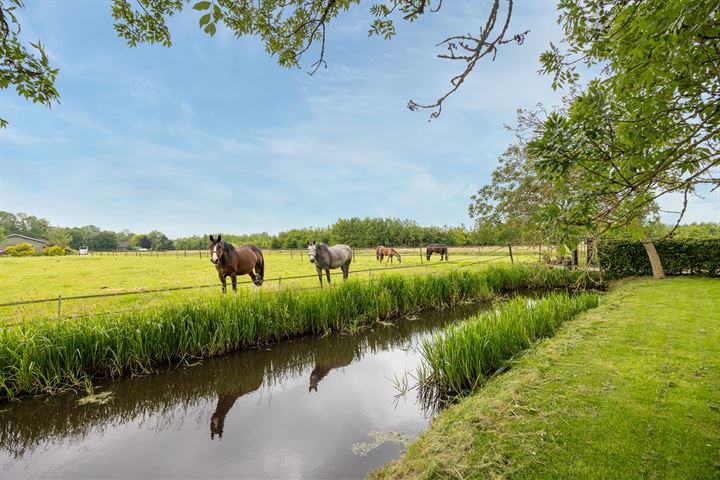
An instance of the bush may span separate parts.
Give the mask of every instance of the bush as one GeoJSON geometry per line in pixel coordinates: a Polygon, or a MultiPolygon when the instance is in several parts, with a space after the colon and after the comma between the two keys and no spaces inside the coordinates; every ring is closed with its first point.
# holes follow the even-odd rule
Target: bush
{"type": "Polygon", "coordinates": [[[5,254],[15,257],[31,256],[35,254],[35,248],[30,244],[26,243],[22,243],[15,246],[10,246],[5,249],[5,254]]]}
{"type": "MultiPolygon", "coordinates": [[[[720,239],[686,240],[667,239],[654,243],[666,275],[693,275],[720,276],[720,239]]],[[[652,275],[652,269],[646,252],[641,241],[617,240],[604,240],[599,244],[598,255],[601,268],[610,276],[615,278],[638,275],[652,275]]]]}
{"type": "Polygon", "coordinates": [[[43,248],[43,254],[49,256],[61,256],[66,255],[66,249],[63,247],[55,245],[56,246],[50,246],[43,248]]]}

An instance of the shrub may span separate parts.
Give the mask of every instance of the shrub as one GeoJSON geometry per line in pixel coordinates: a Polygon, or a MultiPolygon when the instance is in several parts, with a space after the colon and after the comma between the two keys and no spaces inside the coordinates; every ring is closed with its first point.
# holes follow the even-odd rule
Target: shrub
{"type": "Polygon", "coordinates": [[[15,246],[10,246],[5,249],[5,254],[15,257],[31,256],[35,254],[35,248],[30,244],[26,243],[22,243],[15,246]]]}
{"type": "Polygon", "coordinates": [[[66,250],[65,248],[60,246],[54,245],[55,246],[50,246],[43,248],[43,254],[49,256],[61,256],[66,255],[66,250]]]}
{"type": "MultiPolygon", "coordinates": [[[[720,239],[711,239],[695,240],[685,239],[681,240],[671,239],[654,242],[666,275],[697,275],[716,276],[720,275],[720,239]]],[[[599,245],[598,254],[601,268],[611,277],[615,278],[638,275],[652,275],[652,269],[646,252],[641,241],[617,240],[605,240],[599,245]]]]}

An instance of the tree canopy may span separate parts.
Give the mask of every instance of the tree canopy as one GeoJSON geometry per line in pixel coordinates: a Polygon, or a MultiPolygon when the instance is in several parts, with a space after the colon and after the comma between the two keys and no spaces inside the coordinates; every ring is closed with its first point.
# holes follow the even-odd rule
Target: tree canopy
{"type": "Polygon", "coordinates": [[[602,208],[583,212],[587,220],[604,230],[634,223],[659,197],[677,191],[685,196],[685,207],[677,214],[679,223],[687,206],[687,198],[701,184],[713,189],[720,187],[718,176],[720,133],[720,3],[690,0],[601,1],[587,0],[561,0],[558,5],[566,43],[564,51],[554,45],[540,57],[544,72],[553,75],[555,88],[578,84],[577,65],[599,66],[602,73],[569,102],[564,112],[556,112],[548,116],[541,134],[528,144],[529,151],[538,158],[538,168],[547,178],[558,180],[576,175],[582,187],[567,194],[566,200],[571,207],[557,216],[577,215],[592,199],[603,198],[602,208]]]}
{"type": "MultiPolygon", "coordinates": [[[[228,28],[236,37],[255,36],[262,41],[268,54],[276,58],[279,65],[286,67],[298,67],[306,65],[310,74],[327,65],[326,44],[326,30],[329,24],[337,21],[350,10],[362,6],[359,0],[137,0],[112,0],[111,14],[115,20],[114,28],[130,47],[143,43],[160,44],[167,47],[172,46],[172,34],[168,25],[169,19],[188,8],[197,18],[199,28],[212,37],[219,28],[228,28]],[[303,62],[306,55],[312,55],[312,61],[303,62]]],[[[0,0],[0,90],[14,85],[17,93],[34,102],[50,106],[60,98],[54,84],[59,70],[51,66],[42,44],[22,42],[20,25],[14,11],[24,6],[21,0],[0,0]]],[[[450,80],[450,88],[431,102],[407,101],[409,110],[430,109],[432,120],[441,114],[444,101],[461,86],[484,56],[494,59],[500,46],[510,43],[522,44],[529,30],[513,33],[509,29],[515,0],[492,0],[489,7],[478,5],[489,12],[483,25],[467,26],[477,34],[464,33],[440,39],[436,46],[442,48],[439,58],[460,63],[462,68],[450,80]]],[[[422,16],[442,10],[442,0],[377,0],[369,9],[369,35],[389,39],[396,35],[396,21],[414,22],[422,16]]],[[[0,128],[8,123],[0,118],[0,128]]]]}

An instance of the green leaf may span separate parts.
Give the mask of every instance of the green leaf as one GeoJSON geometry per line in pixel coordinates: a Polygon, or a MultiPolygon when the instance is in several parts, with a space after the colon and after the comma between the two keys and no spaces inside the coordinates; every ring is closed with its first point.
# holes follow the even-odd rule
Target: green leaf
{"type": "Polygon", "coordinates": [[[200,18],[199,23],[199,24],[201,27],[209,23],[211,19],[211,15],[210,13],[206,13],[200,18]]]}
{"type": "Polygon", "coordinates": [[[206,10],[210,8],[211,4],[211,2],[207,1],[200,1],[193,6],[193,9],[198,10],[206,10]]]}
{"type": "Polygon", "coordinates": [[[212,36],[214,36],[216,32],[216,26],[213,22],[205,27],[204,31],[212,36]]]}

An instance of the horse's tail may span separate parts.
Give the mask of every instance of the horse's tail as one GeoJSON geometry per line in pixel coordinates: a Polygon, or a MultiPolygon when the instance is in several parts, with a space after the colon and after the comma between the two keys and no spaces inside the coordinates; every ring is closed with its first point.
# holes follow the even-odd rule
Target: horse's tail
{"type": "Polygon", "coordinates": [[[255,267],[258,274],[259,278],[258,286],[262,286],[264,279],[264,257],[262,251],[258,247],[254,245],[250,245],[250,247],[253,251],[258,257],[258,262],[255,267]],[[257,270],[259,264],[259,273],[257,270]]]}

